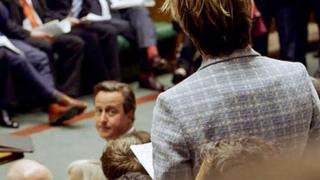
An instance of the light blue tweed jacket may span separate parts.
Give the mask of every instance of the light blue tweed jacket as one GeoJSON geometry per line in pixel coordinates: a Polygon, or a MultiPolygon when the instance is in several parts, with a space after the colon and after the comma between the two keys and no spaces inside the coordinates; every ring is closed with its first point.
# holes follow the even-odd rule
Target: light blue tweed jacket
{"type": "Polygon", "coordinates": [[[318,97],[305,68],[302,64],[282,61],[261,56],[251,48],[247,48],[235,52],[228,57],[205,61],[197,72],[176,86],[161,94],[158,98],[154,109],[151,134],[153,148],[155,179],[163,179],[168,180],[172,179],[183,180],[194,179],[199,168],[199,153],[201,145],[210,141],[214,142],[224,138],[235,136],[256,136],[285,146],[294,148],[301,154],[310,140],[318,140],[320,123],[320,105],[318,97]]]}

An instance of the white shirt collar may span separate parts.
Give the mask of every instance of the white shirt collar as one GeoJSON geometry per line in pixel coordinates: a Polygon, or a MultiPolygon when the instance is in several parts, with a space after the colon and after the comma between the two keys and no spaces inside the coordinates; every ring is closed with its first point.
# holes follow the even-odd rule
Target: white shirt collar
{"type": "Polygon", "coordinates": [[[135,131],[135,129],[133,125],[124,135],[130,134],[131,133],[135,131]]]}

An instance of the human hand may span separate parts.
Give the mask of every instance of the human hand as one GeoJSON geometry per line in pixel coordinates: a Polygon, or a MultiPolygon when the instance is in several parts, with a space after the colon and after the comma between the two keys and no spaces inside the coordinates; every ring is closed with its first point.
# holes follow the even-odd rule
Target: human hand
{"type": "Polygon", "coordinates": [[[72,26],[74,26],[80,24],[80,20],[76,18],[72,17],[67,17],[66,19],[70,22],[72,26]]]}
{"type": "Polygon", "coordinates": [[[45,40],[50,42],[52,41],[54,36],[52,34],[42,31],[37,30],[33,30],[32,32],[31,30],[31,37],[45,40]]]}

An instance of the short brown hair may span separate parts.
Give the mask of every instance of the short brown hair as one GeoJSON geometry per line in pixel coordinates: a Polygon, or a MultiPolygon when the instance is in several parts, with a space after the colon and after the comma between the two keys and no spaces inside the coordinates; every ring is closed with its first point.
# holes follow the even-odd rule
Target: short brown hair
{"type": "Polygon", "coordinates": [[[251,19],[250,14],[251,0],[166,0],[163,6],[163,11],[170,11],[173,16],[180,24],[186,33],[192,40],[197,48],[206,55],[213,57],[217,57],[230,54],[237,49],[242,49],[248,46],[251,41],[250,31],[251,27],[251,19]]]}
{"type": "Polygon", "coordinates": [[[100,159],[102,164],[102,169],[105,175],[109,179],[115,179],[129,172],[139,172],[143,174],[147,174],[145,170],[140,163],[136,158],[132,151],[131,152],[130,146],[136,144],[142,144],[150,142],[150,134],[146,132],[142,131],[137,131],[121,137],[117,139],[109,141],[106,149],[103,153],[100,159]]]}
{"type": "Polygon", "coordinates": [[[123,105],[124,111],[126,114],[132,111],[133,115],[135,113],[136,105],[135,96],[133,91],[129,85],[128,84],[116,81],[105,81],[98,83],[94,88],[94,98],[100,91],[107,92],[118,92],[122,94],[124,98],[124,103],[123,105]]]}

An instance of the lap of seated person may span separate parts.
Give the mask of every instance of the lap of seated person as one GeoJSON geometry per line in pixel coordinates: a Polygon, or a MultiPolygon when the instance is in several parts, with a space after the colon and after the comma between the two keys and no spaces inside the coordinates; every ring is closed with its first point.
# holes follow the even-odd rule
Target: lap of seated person
{"type": "MultiPolygon", "coordinates": [[[[48,105],[48,109],[49,121],[54,124],[58,124],[67,119],[85,110],[86,106],[86,103],[81,101],[76,100],[58,91],[54,86],[54,82],[49,65],[49,61],[47,57],[44,53],[37,49],[30,46],[21,41],[14,40],[13,42],[25,55],[19,55],[9,50],[4,48],[0,48],[3,54],[0,60],[4,63],[1,63],[2,68],[6,69],[8,71],[1,71],[1,76],[7,76],[6,73],[10,73],[15,77],[23,82],[23,86],[24,92],[29,92],[28,96],[32,93],[36,93],[37,97],[33,96],[41,101],[41,104],[48,105]]],[[[0,118],[0,125],[7,127],[18,127],[17,123],[11,122],[11,120],[4,117],[3,112],[0,118]]],[[[2,98],[7,97],[4,93],[2,98]]],[[[6,105],[4,105],[0,108],[5,108],[6,105]]]]}

